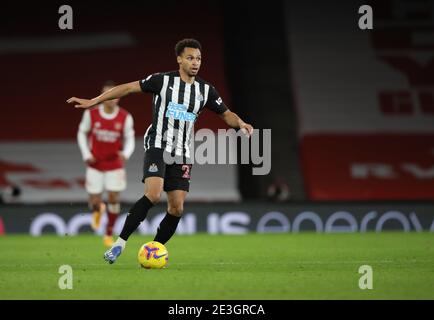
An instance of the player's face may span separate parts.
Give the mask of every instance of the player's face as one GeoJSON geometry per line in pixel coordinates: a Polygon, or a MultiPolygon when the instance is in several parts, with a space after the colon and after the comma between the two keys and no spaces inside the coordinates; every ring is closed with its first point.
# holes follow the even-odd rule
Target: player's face
{"type": "MultiPolygon", "coordinates": [[[[110,108],[114,108],[118,103],[120,99],[112,99],[114,100],[110,100],[103,102],[104,105],[110,108]]],[[[103,93],[113,88],[112,86],[105,86],[104,88],[103,86],[102,93],[103,93]]]]}
{"type": "Polygon", "coordinates": [[[180,56],[177,57],[177,60],[180,66],[180,67],[188,76],[193,77],[197,75],[199,71],[201,64],[201,53],[199,49],[186,47],[183,51],[180,56]]]}

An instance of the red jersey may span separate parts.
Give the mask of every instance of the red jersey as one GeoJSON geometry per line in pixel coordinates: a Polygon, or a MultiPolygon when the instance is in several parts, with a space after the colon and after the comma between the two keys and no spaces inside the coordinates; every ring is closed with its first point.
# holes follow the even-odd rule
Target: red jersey
{"type": "MultiPolygon", "coordinates": [[[[88,154],[80,144],[85,161],[92,156],[97,161],[89,166],[100,171],[108,171],[123,168],[124,164],[119,155],[123,148],[124,138],[132,133],[132,137],[134,137],[134,132],[132,128],[132,117],[127,111],[117,106],[115,111],[110,114],[105,112],[103,106],[101,106],[86,110],[82,120],[80,124],[80,131],[86,133],[90,147],[83,146],[89,150],[91,154],[88,154]]],[[[130,154],[127,151],[126,157],[128,158],[130,154]]]]}

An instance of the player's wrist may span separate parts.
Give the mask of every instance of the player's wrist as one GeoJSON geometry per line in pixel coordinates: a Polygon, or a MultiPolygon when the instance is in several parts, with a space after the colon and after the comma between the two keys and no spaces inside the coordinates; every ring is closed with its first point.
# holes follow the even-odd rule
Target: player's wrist
{"type": "Polygon", "coordinates": [[[98,97],[91,99],[92,105],[93,106],[100,104],[102,102],[100,98],[101,97],[98,97]]]}
{"type": "Polygon", "coordinates": [[[244,127],[246,124],[244,121],[239,118],[238,121],[238,126],[240,129],[244,127]]]}

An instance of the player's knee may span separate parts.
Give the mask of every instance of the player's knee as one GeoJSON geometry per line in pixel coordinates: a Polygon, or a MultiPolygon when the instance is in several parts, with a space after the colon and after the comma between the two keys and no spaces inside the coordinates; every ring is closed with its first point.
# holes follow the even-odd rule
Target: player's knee
{"type": "Polygon", "coordinates": [[[181,204],[177,204],[173,205],[169,205],[168,210],[168,211],[170,214],[178,217],[182,216],[183,212],[183,205],[181,204]]]}
{"type": "Polygon", "coordinates": [[[119,197],[118,193],[112,193],[112,192],[108,194],[108,201],[109,203],[113,203],[114,204],[119,203],[119,197]]]}
{"type": "Polygon", "coordinates": [[[161,196],[161,192],[148,191],[145,195],[153,204],[157,204],[160,200],[161,196]]]}
{"type": "Polygon", "coordinates": [[[100,209],[101,201],[100,199],[93,199],[90,201],[90,205],[92,209],[92,210],[97,211],[100,209]]]}

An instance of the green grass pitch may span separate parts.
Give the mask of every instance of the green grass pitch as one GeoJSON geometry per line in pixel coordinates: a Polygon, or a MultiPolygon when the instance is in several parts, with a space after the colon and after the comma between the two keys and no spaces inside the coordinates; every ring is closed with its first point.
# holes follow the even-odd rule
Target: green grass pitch
{"type": "Polygon", "coordinates": [[[137,253],[141,244],[151,240],[150,236],[145,237],[134,234],[128,243],[126,250],[115,264],[109,265],[103,261],[102,255],[105,250],[99,237],[92,235],[83,235],[72,237],[45,236],[37,237],[10,235],[0,237],[0,299],[156,299],[160,300],[185,299],[256,299],[260,300],[275,299],[434,299],[434,233],[409,233],[325,234],[301,233],[290,234],[207,235],[175,236],[167,245],[169,256],[168,268],[159,270],[146,270],[138,266],[137,253]],[[73,272],[73,290],[61,290],[58,286],[60,265],[71,265],[73,272]],[[361,290],[358,285],[361,276],[358,272],[360,265],[370,265],[373,270],[373,289],[361,290]]]}

